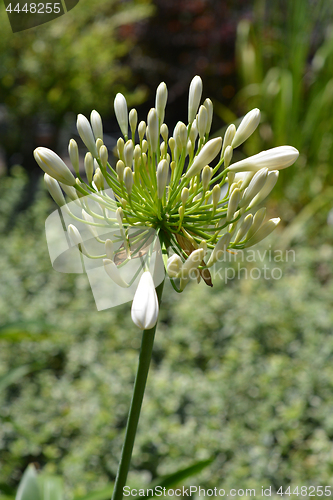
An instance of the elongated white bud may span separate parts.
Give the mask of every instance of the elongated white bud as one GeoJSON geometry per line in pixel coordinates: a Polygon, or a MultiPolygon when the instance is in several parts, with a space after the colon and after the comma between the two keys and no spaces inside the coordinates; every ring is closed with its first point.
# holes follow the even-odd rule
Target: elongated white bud
{"type": "Polygon", "coordinates": [[[128,109],[126,100],[124,96],[120,93],[118,93],[115,98],[114,103],[114,107],[116,118],[118,122],[119,126],[124,137],[127,138],[128,134],[128,109]]]}
{"type": "Polygon", "coordinates": [[[145,271],[141,277],[136,291],[134,297],[131,310],[131,315],[133,323],[142,330],[149,330],[155,326],[158,318],[159,310],[158,298],[156,292],[152,276],[149,271],[145,271]]]}
{"type": "Polygon", "coordinates": [[[103,140],[103,129],[102,120],[100,115],[96,110],[92,110],[90,117],[90,120],[95,139],[99,139],[103,140]]]}
{"type": "Polygon", "coordinates": [[[79,114],[77,118],[77,129],[80,136],[83,142],[86,146],[87,148],[95,158],[98,156],[98,153],[94,136],[91,126],[88,120],[84,115],[80,114],[79,114]]]}
{"type": "Polygon", "coordinates": [[[270,193],[274,187],[278,179],[279,173],[279,171],[275,170],[268,172],[268,174],[265,183],[263,187],[259,192],[252,200],[248,207],[248,209],[252,208],[253,206],[257,205],[263,201],[270,193]]]}
{"type": "Polygon", "coordinates": [[[199,153],[195,158],[191,166],[184,177],[188,178],[192,177],[200,173],[204,166],[210,163],[217,155],[221,148],[222,140],[219,136],[218,138],[212,139],[205,144],[199,153]]]}
{"type": "Polygon", "coordinates": [[[112,240],[108,239],[105,242],[105,250],[107,259],[111,260],[112,261],[114,257],[113,243],[112,240]]]}
{"type": "Polygon", "coordinates": [[[86,153],[84,161],[85,170],[87,179],[89,184],[93,181],[92,180],[94,172],[94,159],[90,152],[89,152],[87,153],[86,153]]]}
{"type": "Polygon", "coordinates": [[[185,205],[189,197],[189,189],[185,187],[182,189],[181,196],[181,200],[183,205],[185,205]]]}
{"type": "Polygon", "coordinates": [[[139,122],[138,131],[140,142],[142,141],[144,136],[146,132],[146,123],[143,121],[139,122]]]}
{"type": "Polygon", "coordinates": [[[99,155],[100,149],[103,145],[104,144],[102,140],[103,139],[98,138],[96,141],[96,147],[99,155]]]}
{"type": "Polygon", "coordinates": [[[234,215],[238,207],[239,202],[241,197],[241,193],[239,189],[237,188],[233,190],[229,200],[226,218],[226,222],[230,222],[234,217],[234,215]]]}
{"type": "Polygon", "coordinates": [[[106,272],[113,281],[119,286],[123,288],[127,288],[129,286],[123,279],[120,274],[120,272],[113,260],[109,259],[103,259],[103,262],[104,268],[106,272]]]}
{"type": "Polygon", "coordinates": [[[204,193],[208,188],[209,184],[213,174],[213,169],[207,165],[203,168],[202,173],[202,185],[204,193]]]}
{"type": "Polygon", "coordinates": [[[236,244],[241,241],[249,230],[253,222],[253,216],[252,214],[248,214],[245,218],[238,231],[235,238],[234,243],[235,244],[236,244]]]}
{"type": "Polygon", "coordinates": [[[249,185],[244,192],[243,197],[240,202],[240,208],[247,207],[255,195],[261,190],[265,183],[268,173],[268,168],[264,168],[255,173],[249,185]]]}
{"type": "Polygon", "coordinates": [[[126,167],[124,171],[124,178],[123,178],[126,189],[129,195],[131,195],[133,184],[134,182],[132,169],[130,167],[126,167]]]}
{"type": "Polygon", "coordinates": [[[118,160],[117,164],[116,165],[116,171],[118,176],[119,182],[123,182],[123,178],[124,174],[125,166],[124,162],[122,160],[118,160]]]}
{"type": "Polygon", "coordinates": [[[261,226],[265,217],[266,213],[266,209],[264,206],[263,208],[259,209],[254,216],[252,225],[248,232],[246,236],[247,240],[249,240],[258,230],[261,226]]]}
{"type": "Polygon", "coordinates": [[[72,201],[76,200],[78,198],[78,194],[76,190],[73,186],[69,186],[60,182],[59,183],[59,184],[62,189],[72,201]]]}
{"type": "Polygon", "coordinates": [[[126,167],[131,167],[132,165],[133,160],[134,146],[132,140],[128,140],[125,145],[124,150],[124,155],[125,163],[126,167]]]}
{"type": "Polygon", "coordinates": [[[66,202],[61,189],[58,183],[59,182],[45,172],[44,177],[44,181],[47,188],[50,194],[58,206],[64,206],[66,202]]]}
{"type": "Polygon", "coordinates": [[[224,153],[224,167],[227,168],[230,164],[233,154],[233,149],[231,146],[227,146],[224,153]]]}
{"type": "Polygon", "coordinates": [[[234,124],[231,124],[227,129],[225,134],[224,136],[222,149],[221,153],[221,157],[225,156],[224,155],[225,149],[226,151],[227,146],[231,146],[232,142],[236,132],[236,128],[234,124]]]}
{"type": "MultiPolygon", "coordinates": [[[[151,108],[148,114],[147,120],[149,132],[149,137],[148,142],[150,142],[151,147],[154,152],[156,152],[159,141],[159,128],[158,117],[157,112],[155,108],[151,108]]],[[[146,134],[147,136],[147,132],[146,130],[146,134]]]]}
{"type": "Polygon", "coordinates": [[[83,242],[81,235],[78,229],[74,225],[70,224],[67,229],[69,237],[73,244],[73,245],[78,246],[80,245],[81,250],[84,255],[88,255],[84,245],[83,242]]]}
{"type": "Polygon", "coordinates": [[[221,193],[221,189],[219,185],[218,184],[214,186],[212,190],[212,203],[214,207],[215,208],[216,208],[220,200],[221,193]]]}
{"type": "Polygon", "coordinates": [[[188,109],[188,123],[192,123],[194,120],[197,113],[201,98],[202,92],[202,81],[200,76],[196,76],[192,79],[189,90],[188,109]]]}
{"type": "Polygon", "coordinates": [[[199,112],[197,116],[197,125],[199,136],[200,138],[204,138],[206,131],[207,124],[208,120],[208,112],[205,106],[201,105],[199,109],[199,112]]]}
{"type": "Polygon", "coordinates": [[[242,144],[256,129],[260,121],[260,111],[257,107],[249,112],[245,115],[237,129],[236,133],[232,142],[232,147],[235,148],[242,144]]]}
{"type": "Polygon", "coordinates": [[[137,124],[138,120],[138,115],[136,109],[132,109],[129,114],[129,123],[132,135],[133,134],[135,134],[137,124]]]}
{"type": "Polygon", "coordinates": [[[104,188],[104,177],[99,167],[97,167],[95,171],[95,173],[93,177],[93,182],[98,190],[103,190],[104,188]]]}
{"type": "Polygon", "coordinates": [[[34,157],[36,161],[42,170],[49,175],[58,181],[71,186],[75,185],[75,178],[66,165],[61,159],[58,155],[51,150],[43,147],[39,147],[34,150],[34,157]]]}
{"type": "Polygon", "coordinates": [[[230,243],[231,238],[231,234],[229,233],[225,233],[219,240],[212,252],[208,261],[207,266],[208,267],[210,267],[219,260],[227,249],[230,243]]]}
{"type": "Polygon", "coordinates": [[[99,156],[103,167],[105,168],[107,167],[108,159],[108,151],[105,145],[102,145],[99,150],[99,156]]]}
{"type": "Polygon", "coordinates": [[[208,118],[206,128],[206,134],[209,134],[211,127],[213,116],[213,105],[212,101],[208,98],[204,101],[204,106],[206,107],[208,114],[208,118]]]}
{"type": "Polygon", "coordinates": [[[299,155],[298,150],[291,146],[282,146],[273,148],[266,151],[263,151],[255,155],[235,163],[228,167],[230,171],[238,172],[253,171],[257,171],[263,168],[267,168],[270,170],[280,170],[291,166],[297,159],[299,155]]]}
{"type": "Polygon", "coordinates": [[[198,135],[197,124],[195,119],[194,122],[192,124],[189,135],[189,139],[191,140],[192,144],[195,144],[196,139],[198,135]]]}
{"type": "Polygon", "coordinates": [[[160,128],[160,133],[163,139],[166,144],[168,143],[168,128],[166,124],[164,123],[163,123],[160,128]]]}
{"type": "Polygon", "coordinates": [[[79,153],[77,144],[75,140],[71,139],[68,146],[68,153],[76,175],[79,175],[79,153]]]}
{"type": "Polygon", "coordinates": [[[180,121],[179,121],[176,126],[174,131],[173,136],[179,149],[180,150],[181,150],[186,147],[187,143],[187,129],[184,123],[180,121]]]}
{"type": "Polygon", "coordinates": [[[167,273],[169,277],[175,278],[179,277],[181,271],[182,265],[182,261],[179,255],[175,254],[174,254],[169,258],[168,259],[166,269],[167,273]]]}
{"type": "Polygon", "coordinates": [[[168,164],[166,160],[163,160],[159,162],[157,169],[156,178],[157,176],[157,189],[158,199],[162,199],[167,182],[168,172],[168,164]]]}
{"type": "Polygon", "coordinates": [[[205,255],[205,250],[202,248],[198,248],[191,253],[185,262],[182,266],[181,270],[181,274],[180,289],[183,290],[190,279],[197,279],[199,273],[197,269],[201,263],[205,255]]]}
{"type": "Polygon", "coordinates": [[[273,218],[261,226],[259,230],[246,242],[245,247],[246,248],[254,245],[261,241],[269,235],[276,227],[279,223],[280,222],[280,218],[273,218]]]}
{"type": "Polygon", "coordinates": [[[156,93],[155,106],[160,123],[162,123],[164,119],[165,108],[166,106],[168,94],[167,87],[165,83],[161,82],[158,87],[156,93]]]}
{"type": "Polygon", "coordinates": [[[119,159],[123,159],[124,149],[125,144],[123,139],[121,138],[120,137],[117,141],[117,150],[119,159]]]}

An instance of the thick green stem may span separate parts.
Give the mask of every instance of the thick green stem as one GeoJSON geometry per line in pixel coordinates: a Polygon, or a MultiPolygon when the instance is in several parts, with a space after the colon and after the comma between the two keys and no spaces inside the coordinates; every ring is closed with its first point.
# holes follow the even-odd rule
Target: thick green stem
{"type": "MultiPolygon", "coordinates": [[[[127,477],[131,459],[139,418],[147,380],[151,358],[155,334],[156,328],[156,324],[153,328],[143,331],[139,360],[132,398],[126,430],[125,437],[113,493],[112,500],[122,500],[123,494],[123,489],[126,484],[127,477]]],[[[161,284],[156,288],[159,304],[161,303],[161,299],[164,283],[164,279],[161,284]]]]}

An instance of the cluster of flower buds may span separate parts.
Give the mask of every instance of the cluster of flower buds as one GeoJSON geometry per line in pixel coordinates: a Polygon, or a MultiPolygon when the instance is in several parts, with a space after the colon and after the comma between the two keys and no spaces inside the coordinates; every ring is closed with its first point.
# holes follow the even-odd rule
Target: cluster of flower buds
{"type": "MultiPolygon", "coordinates": [[[[118,159],[114,169],[108,162],[109,153],[103,141],[103,129],[100,115],[94,110],[89,119],[80,114],[77,120],[78,132],[88,151],[84,159],[85,181],[79,171],[79,156],[77,143],[72,139],[69,144],[69,154],[76,177],[55,153],[45,148],[37,148],[34,153],[36,160],[45,173],[46,185],[52,197],[61,206],[66,203],[63,191],[70,200],[79,202],[82,197],[93,195],[107,203],[106,189],[112,189],[117,222],[126,242],[126,230],[137,226],[152,228],[156,231],[163,251],[165,268],[175,289],[181,292],[191,279],[202,280],[211,286],[210,269],[226,251],[247,248],[266,238],[280,222],[278,218],[265,221],[265,208],[255,208],[267,197],[277,182],[279,171],[293,164],[300,153],[292,146],[281,146],[255,155],[232,164],[233,151],[255,131],[260,121],[260,112],[257,108],[247,113],[237,128],[232,124],[227,128],[224,137],[209,138],[213,114],[213,104],[209,97],[202,102],[202,79],[195,75],[190,85],[188,101],[188,124],[179,121],[171,134],[164,120],[168,92],[164,82],[157,87],[155,107],[149,110],[147,121],[139,121],[136,110],[128,111],[126,98],[118,93],[113,105],[122,135],[117,142],[118,159]]],[[[132,310],[133,321],[141,328],[150,328],[157,317],[158,304],[152,280],[143,272],[132,310]],[[141,297],[150,297],[145,302],[141,297]]],[[[113,258],[110,243],[105,252],[105,270],[117,284],[122,280],[113,258]]],[[[84,254],[84,246],[73,226],[68,231],[84,254]]],[[[93,226],[93,218],[87,214],[84,222],[93,226]]]]}

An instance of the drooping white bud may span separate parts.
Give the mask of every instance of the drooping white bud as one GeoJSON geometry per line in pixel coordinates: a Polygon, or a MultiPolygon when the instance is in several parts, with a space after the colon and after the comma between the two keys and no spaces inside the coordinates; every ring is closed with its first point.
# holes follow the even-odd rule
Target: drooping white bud
{"type": "Polygon", "coordinates": [[[259,192],[252,200],[248,207],[248,209],[252,208],[253,206],[257,205],[263,201],[270,193],[274,187],[278,179],[279,173],[279,171],[275,170],[268,172],[268,174],[265,183],[263,187],[259,192]]]}
{"type": "Polygon", "coordinates": [[[211,127],[213,116],[213,105],[212,101],[208,98],[204,101],[204,106],[206,107],[208,114],[208,118],[206,128],[206,134],[209,134],[211,127]]]}
{"type": "Polygon", "coordinates": [[[45,172],[44,177],[44,181],[47,188],[50,194],[58,206],[62,206],[66,204],[66,202],[61,189],[58,183],[59,182],[45,172]]]}
{"type": "Polygon", "coordinates": [[[166,160],[161,160],[158,165],[156,174],[157,180],[157,189],[158,199],[162,199],[167,182],[168,172],[168,164],[166,160]]]}
{"type": "Polygon", "coordinates": [[[240,202],[240,208],[247,207],[255,195],[261,190],[265,183],[268,173],[268,168],[263,168],[257,172],[253,177],[249,185],[244,192],[243,196],[240,202]]]}
{"type": "Polygon", "coordinates": [[[279,223],[280,222],[280,218],[273,218],[261,226],[259,230],[246,242],[245,247],[246,248],[252,246],[256,244],[268,236],[276,227],[279,223]]]}
{"type": "Polygon", "coordinates": [[[77,129],[80,136],[83,142],[86,146],[87,148],[95,158],[98,156],[98,153],[94,136],[91,126],[88,120],[84,115],[80,114],[79,114],[77,118],[77,129]]]}
{"type": "Polygon", "coordinates": [[[252,225],[248,232],[246,236],[247,240],[249,240],[258,230],[261,226],[265,217],[266,213],[266,209],[264,206],[263,208],[259,209],[254,216],[252,225]]]}
{"type": "Polygon", "coordinates": [[[249,230],[253,222],[253,216],[252,214],[248,214],[245,218],[238,231],[235,238],[234,243],[235,244],[236,244],[241,241],[249,230]]]}
{"type": "Polygon", "coordinates": [[[34,150],[34,157],[40,167],[46,173],[58,181],[71,186],[75,185],[76,181],[73,175],[65,164],[58,155],[51,150],[43,147],[39,147],[34,150]]]}
{"type": "Polygon", "coordinates": [[[96,110],[92,110],[90,117],[90,120],[95,139],[99,139],[103,140],[103,129],[102,120],[100,115],[96,110]]]}
{"type": "Polygon", "coordinates": [[[280,170],[289,167],[297,160],[299,153],[297,149],[291,146],[282,146],[274,148],[264,151],[263,151],[255,155],[235,163],[228,167],[230,171],[238,172],[253,171],[255,172],[263,168],[267,168],[270,170],[280,170]]]}
{"type": "Polygon", "coordinates": [[[131,310],[131,315],[133,323],[142,330],[149,330],[155,326],[158,318],[159,310],[158,298],[156,292],[152,276],[149,271],[145,271],[141,277],[136,291],[134,297],[131,310]]]}
{"type": "MultiPolygon", "coordinates": [[[[151,108],[148,114],[147,121],[149,130],[149,134],[148,142],[150,142],[151,147],[154,153],[155,152],[156,152],[159,140],[159,128],[158,117],[157,112],[155,108],[151,108]]],[[[147,135],[147,130],[146,133],[147,135]]]]}
{"type": "Polygon", "coordinates": [[[138,120],[138,115],[136,109],[132,109],[129,114],[129,123],[131,131],[131,132],[134,136],[135,133],[138,120]]]}
{"type": "Polygon", "coordinates": [[[224,153],[224,167],[227,168],[230,164],[233,154],[233,149],[231,146],[227,146],[224,153]]]}
{"type": "Polygon", "coordinates": [[[229,200],[226,218],[226,222],[230,222],[234,217],[234,215],[238,207],[239,201],[240,201],[241,193],[239,189],[235,188],[232,192],[232,193],[229,200]]]}
{"type": "Polygon", "coordinates": [[[207,263],[207,267],[210,267],[219,260],[227,249],[230,243],[231,238],[231,234],[229,233],[225,233],[219,240],[212,252],[209,259],[207,263]]]}
{"type": "Polygon", "coordinates": [[[127,288],[129,286],[120,275],[120,272],[113,260],[109,259],[103,259],[104,268],[106,272],[113,281],[119,286],[123,288],[127,288]]]}
{"type": "Polygon", "coordinates": [[[126,100],[124,96],[120,93],[118,93],[115,98],[114,103],[114,107],[115,113],[119,126],[124,137],[127,138],[128,134],[128,109],[126,100]]]}
{"type": "Polygon", "coordinates": [[[189,90],[188,109],[188,123],[192,123],[194,120],[197,113],[201,98],[202,92],[202,81],[200,76],[196,76],[192,79],[189,90]]]}
{"type": "Polygon", "coordinates": [[[201,105],[199,109],[199,113],[198,113],[196,121],[197,121],[197,125],[199,136],[200,138],[204,138],[206,131],[207,124],[208,120],[208,112],[205,106],[201,105]]]}
{"type": "Polygon", "coordinates": [[[126,167],[132,167],[134,148],[133,142],[132,140],[128,140],[125,145],[124,148],[124,155],[125,163],[126,167]]]}
{"type": "Polygon", "coordinates": [[[76,175],[79,175],[79,153],[77,144],[75,140],[71,139],[68,146],[68,153],[76,175]]]}
{"type": "Polygon", "coordinates": [[[217,155],[221,148],[222,142],[221,136],[217,138],[212,139],[205,144],[197,156],[195,157],[193,162],[186,174],[185,177],[188,178],[192,177],[200,173],[204,166],[210,163],[217,155]]]}
{"type": "Polygon", "coordinates": [[[103,167],[105,168],[107,167],[108,159],[108,151],[105,145],[102,145],[99,150],[99,156],[103,167]]]}
{"type": "Polygon", "coordinates": [[[225,156],[224,155],[225,149],[228,147],[226,146],[231,146],[232,142],[236,132],[236,128],[234,124],[231,124],[227,129],[225,134],[224,136],[222,149],[221,153],[221,157],[225,156]]]}
{"type": "Polygon", "coordinates": [[[133,184],[134,182],[132,169],[130,167],[126,167],[124,171],[124,175],[123,179],[124,181],[125,187],[129,195],[131,195],[133,184]]]}
{"type": "Polygon", "coordinates": [[[182,265],[182,261],[179,255],[175,254],[172,255],[172,256],[168,258],[167,263],[166,270],[169,277],[174,278],[175,278],[179,277],[181,271],[182,265]]]}
{"type": "Polygon", "coordinates": [[[204,193],[208,188],[209,184],[213,174],[213,169],[207,165],[203,168],[202,173],[202,185],[204,193]]]}
{"type": "Polygon", "coordinates": [[[237,129],[236,133],[232,142],[232,148],[236,148],[244,142],[256,129],[260,121],[260,111],[257,107],[249,112],[245,115],[237,129]]]}
{"type": "Polygon", "coordinates": [[[87,179],[89,184],[93,181],[92,180],[94,172],[94,159],[90,152],[89,152],[85,154],[84,165],[87,179]]]}
{"type": "Polygon", "coordinates": [[[118,160],[117,164],[116,165],[116,171],[118,176],[119,182],[123,182],[123,179],[125,166],[124,162],[122,160],[118,160]]]}
{"type": "Polygon", "coordinates": [[[81,245],[82,247],[83,241],[81,235],[79,231],[75,225],[70,224],[67,229],[69,237],[72,242],[75,246],[81,245]]]}
{"type": "Polygon", "coordinates": [[[155,107],[157,111],[157,113],[160,123],[162,123],[164,119],[165,108],[166,106],[168,94],[167,87],[165,83],[161,82],[158,87],[156,93],[155,107]]]}

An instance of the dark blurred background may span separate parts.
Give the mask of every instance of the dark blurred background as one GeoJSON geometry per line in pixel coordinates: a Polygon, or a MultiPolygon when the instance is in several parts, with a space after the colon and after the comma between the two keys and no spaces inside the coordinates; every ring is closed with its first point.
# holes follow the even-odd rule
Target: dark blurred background
{"type": "MultiPolygon", "coordinates": [[[[212,291],[202,285],[190,287],[178,297],[167,287],[129,482],[130,486],[144,485],[192,464],[213,457],[213,463],[183,483],[209,487],[240,488],[298,485],[333,485],[333,371],[332,367],[333,149],[333,3],[321,0],[165,0],[82,0],[71,12],[47,24],[13,35],[3,5],[0,9],[0,227],[1,241],[0,264],[0,500],[13,498],[23,472],[30,462],[46,474],[62,477],[66,499],[83,498],[90,492],[104,490],[115,478],[141,337],[131,324],[128,305],[97,313],[86,276],[58,274],[51,268],[44,233],[44,220],[55,208],[42,183],[42,174],[31,155],[35,146],[49,147],[66,159],[68,139],[76,137],[76,114],[98,110],[103,118],[107,145],[112,149],[120,133],[112,110],[115,94],[121,91],[143,120],[154,103],[156,86],[165,80],[169,94],[165,120],[171,131],[178,120],[186,121],[189,82],[198,73],[203,79],[204,95],[214,102],[213,134],[223,134],[226,127],[256,106],[263,114],[258,130],[237,152],[238,158],[287,143],[299,149],[301,155],[295,166],[282,171],[277,185],[267,204],[269,217],[282,216],[282,225],[270,241],[271,249],[295,249],[294,261],[278,263],[284,274],[280,280],[235,279],[227,285],[218,282],[212,291]]],[[[108,493],[97,495],[95,500],[108,498],[108,493]]]]}

